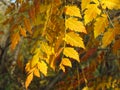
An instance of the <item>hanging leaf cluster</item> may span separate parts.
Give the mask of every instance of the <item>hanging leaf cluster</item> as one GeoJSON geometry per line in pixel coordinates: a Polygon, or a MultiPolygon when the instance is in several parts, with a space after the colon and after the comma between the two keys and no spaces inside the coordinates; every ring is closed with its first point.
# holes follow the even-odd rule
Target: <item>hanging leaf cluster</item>
{"type": "MultiPolygon", "coordinates": [[[[116,36],[119,36],[120,32],[120,24],[119,19],[117,19],[113,17],[113,20],[109,15],[108,10],[114,10],[112,9],[119,10],[120,8],[120,1],[118,0],[81,0],[81,4],[80,5],[72,4],[65,4],[64,0],[16,0],[16,2],[11,4],[7,9],[5,14],[8,15],[12,15],[2,24],[9,24],[10,26],[10,42],[11,40],[10,48],[11,52],[15,51],[19,43],[22,43],[19,41],[23,41],[20,48],[19,54],[20,54],[22,58],[18,58],[18,60],[23,61],[22,59],[26,59],[27,57],[27,62],[25,68],[26,74],[27,72],[27,77],[25,83],[25,85],[26,89],[27,89],[33,79],[34,76],[39,77],[41,77],[41,75],[46,76],[48,75],[49,69],[51,69],[56,72],[60,70],[64,72],[66,71],[66,67],[68,67],[72,68],[73,61],[76,61],[78,63],[85,61],[87,62],[88,58],[94,53],[96,53],[98,48],[106,48],[113,44],[113,52],[115,53],[120,49],[119,42],[120,44],[120,39],[116,40],[116,36]],[[81,58],[80,56],[83,52],[87,52],[85,56],[81,58]],[[88,37],[88,41],[84,39],[88,37]],[[90,48],[95,48],[94,50],[90,48]],[[62,16],[65,15],[64,17],[62,16]]],[[[103,61],[98,61],[96,62],[100,64],[103,61]]],[[[96,69],[96,63],[94,69],[96,69]]],[[[83,89],[87,90],[86,88],[83,89]]],[[[92,72],[96,70],[91,71],[92,72]]]]}

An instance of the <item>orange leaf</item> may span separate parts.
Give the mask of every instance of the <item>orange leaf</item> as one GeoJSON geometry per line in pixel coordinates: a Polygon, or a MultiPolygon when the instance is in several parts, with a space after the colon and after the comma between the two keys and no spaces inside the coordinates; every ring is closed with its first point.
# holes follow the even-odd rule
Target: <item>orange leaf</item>
{"type": "Polygon", "coordinates": [[[15,32],[17,33],[12,34],[11,39],[11,50],[14,50],[16,46],[19,42],[20,41],[20,37],[19,32],[15,32]]]}
{"type": "Polygon", "coordinates": [[[25,37],[26,37],[26,31],[24,27],[23,29],[20,25],[18,28],[20,29],[20,34],[25,37]]]}
{"type": "Polygon", "coordinates": [[[118,49],[120,49],[120,39],[118,40],[116,40],[113,46],[113,51],[116,55],[118,49]]]}
{"type": "Polygon", "coordinates": [[[32,34],[32,29],[31,31],[32,28],[30,22],[31,21],[27,18],[24,18],[24,23],[27,31],[31,34],[32,34]]]}
{"type": "Polygon", "coordinates": [[[0,31],[0,35],[3,34],[5,33],[2,31],[0,31]]]}
{"type": "Polygon", "coordinates": [[[40,77],[40,73],[38,69],[36,68],[35,67],[34,74],[35,76],[40,77]]]}
{"type": "Polygon", "coordinates": [[[40,11],[40,1],[36,0],[34,0],[35,12],[37,15],[40,11]]]}
{"type": "Polygon", "coordinates": [[[23,71],[24,67],[24,60],[23,62],[24,59],[22,54],[19,54],[18,56],[17,63],[19,68],[23,71]]]}
{"type": "Polygon", "coordinates": [[[30,73],[27,77],[26,82],[25,80],[25,84],[26,90],[33,79],[33,73],[30,73]]]}
{"type": "Polygon", "coordinates": [[[32,6],[29,11],[29,17],[33,20],[31,21],[35,22],[35,7],[32,6]]]}

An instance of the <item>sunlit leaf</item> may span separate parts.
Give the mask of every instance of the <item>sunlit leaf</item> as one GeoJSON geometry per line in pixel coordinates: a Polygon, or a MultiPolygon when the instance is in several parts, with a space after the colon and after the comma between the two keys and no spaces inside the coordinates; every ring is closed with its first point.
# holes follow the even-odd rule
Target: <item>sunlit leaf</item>
{"type": "Polygon", "coordinates": [[[105,28],[107,28],[109,23],[108,24],[108,20],[107,15],[103,14],[102,17],[98,17],[96,20],[95,24],[93,25],[95,25],[94,28],[94,36],[95,38],[105,31],[105,28]]]}
{"type": "Polygon", "coordinates": [[[46,76],[47,74],[47,70],[48,66],[47,65],[44,61],[40,61],[39,63],[38,61],[38,68],[40,71],[41,72],[46,76]]]}
{"type": "Polygon", "coordinates": [[[82,7],[82,11],[86,9],[89,4],[91,0],[82,0],[81,7],[82,7]]]}
{"type": "Polygon", "coordinates": [[[38,68],[35,68],[34,73],[35,76],[40,77],[40,73],[38,68]]]}
{"type": "Polygon", "coordinates": [[[101,12],[102,11],[98,8],[97,4],[89,4],[91,5],[87,6],[87,9],[84,14],[85,14],[84,18],[85,20],[85,24],[87,24],[97,17],[97,14],[98,16],[101,12]]]}
{"type": "Polygon", "coordinates": [[[67,33],[65,37],[65,39],[66,43],[72,45],[72,46],[81,47],[85,49],[84,42],[83,44],[83,39],[79,36],[80,35],[73,32],[69,32],[71,33],[67,33]]]}
{"type": "Polygon", "coordinates": [[[65,47],[63,53],[66,57],[72,58],[79,62],[80,62],[78,52],[73,48],[69,47],[65,47]]]}
{"type": "Polygon", "coordinates": [[[62,65],[72,67],[71,61],[67,58],[63,58],[61,62],[62,65]]]}
{"type": "Polygon", "coordinates": [[[102,46],[103,48],[110,44],[113,40],[115,36],[115,33],[114,28],[110,28],[107,32],[105,32],[103,37],[102,40],[102,46]]]}
{"type": "Polygon", "coordinates": [[[66,6],[66,8],[65,13],[70,16],[74,16],[82,18],[80,17],[82,17],[80,13],[80,10],[77,6],[73,5],[75,6],[66,6]]]}
{"type": "Polygon", "coordinates": [[[112,9],[120,9],[120,0],[101,0],[101,4],[103,9],[107,9],[105,8],[112,9]]]}
{"type": "Polygon", "coordinates": [[[26,82],[25,80],[25,84],[26,90],[33,79],[33,73],[30,73],[27,77],[26,82]]]}
{"type": "Polygon", "coordinates": [[[49,46],[48,43],[44,42],[42,42],[41,46],[40,46],[42,51],[46,53],[48,55],[50,55],[55,52],[51,49],[53,48],[49,46]]]}
{"type": "Polygon", "coordinates": [[[63,58],[60,64],[60,69],[61,69],[65,72],[64,66],[72,67],[71,61],[67,58],[63,58]]]}
{"type": "Polygon", "coordinates": [[[31,67],[33,68],[39,61],[39,52],[35,54],[30,62],[31,67]]]}
{"type": "Polygon", "coordinates": [[[77,18],[71,18],[73,17],[69,18],[65,21],[65,22],[66,29],[70,28],[68,29],[79,32],[87,33],[85,28],[82,22],[77,20],[77,18]]]}

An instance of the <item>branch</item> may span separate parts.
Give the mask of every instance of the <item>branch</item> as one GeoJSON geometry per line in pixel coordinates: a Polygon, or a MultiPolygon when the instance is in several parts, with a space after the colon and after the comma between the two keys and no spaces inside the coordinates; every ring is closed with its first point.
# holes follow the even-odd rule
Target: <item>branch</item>
{"type": "Polygon", "coordinates": [[[10,4],[10,2],[8,0],[7,2],[4,0],[0,0],[0,3],[1,1],[4,5],[9,6],[10,4]]]}

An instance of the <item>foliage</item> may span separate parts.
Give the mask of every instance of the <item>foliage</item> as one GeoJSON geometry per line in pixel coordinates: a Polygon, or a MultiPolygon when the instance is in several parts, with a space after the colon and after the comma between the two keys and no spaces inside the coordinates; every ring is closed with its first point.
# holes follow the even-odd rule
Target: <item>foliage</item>
{"type": "MultiPolygon", "coordinates": [[[[65,73],[67,78],[65,78],[66,84],[62,90],[71,89],[76,89],[76,88],[85,90],[94,89],[98,90],[100,88],[105,89],[109,89],[111,88],[117,90],[120,88],[119,86],[120,82],[119,75],[120,66],[119,55],[119,48],[120,37],[119,39],[120,31],[120,21],[116,16],[112,16],[109,12],[120,9],[120,4],[119,0],[74,0],[72,1],[66,0],[15,0],[17,1],[8,6],[5,13],[8,18],[3,23],[4,25],[9,24],[10,28],[9,31],[10,43],[9,48],[7,53],[13,53],[15,62],[17,61],[19,68],[25,71],[27,75],[25,83],[25,87],[27,90],[34,77],[35,76],[40,78],[51,77],[55,73],[59,72],[61,70],[65,73]],[[65,72],[71,73],[73,74],[71,75],[73,81],[67,81],[70,75],[65,72]],[[78,6],[77,3],[81,3],[78,6]],[[105,77],[105,81],[104,81],[103,77],[105,77]],[[101,77],[103,80],[99,80],[101,77]],[[112,57],[116,57],[114,58],[111,60],[112,57]],[[73,83],[74,80],[78,80],[76,81],[73,83]],[[114,84],[117,83],[117,86],[114,84]],[[69,88],[67,86],[68,84],[69,88]]],[[[55,86],[59,85],[60,80],[57,85],[55,86]]]]}

